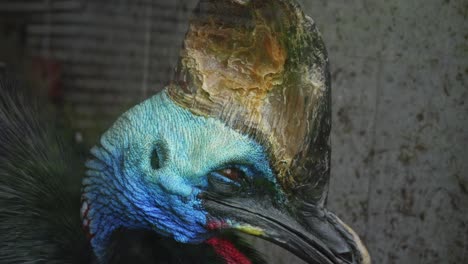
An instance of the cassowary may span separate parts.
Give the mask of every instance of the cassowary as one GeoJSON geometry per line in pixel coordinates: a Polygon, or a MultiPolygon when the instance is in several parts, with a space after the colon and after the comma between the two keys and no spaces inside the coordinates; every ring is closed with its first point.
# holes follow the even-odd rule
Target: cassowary
{"type": "Polygon", "coordinates": [[[41,108],[32,106],[5,82],[1,82],[0,132],[0,263],[263,263],[261,257],[235,234],[243,233],[263,238],[283,247],[309,263],[370,263],[366,250],[355,233],[325,208],[329,175],[330,88],[327,56],[323,43],[313,21],[302,13],[297,5],[285,0],[260,1],[206,0],[198,5],[185,39],[176,73],[170,85],[162,91],[123,114],[100,139],[85,162],[63,135],[58,125],[41,114],[41,108]]]}

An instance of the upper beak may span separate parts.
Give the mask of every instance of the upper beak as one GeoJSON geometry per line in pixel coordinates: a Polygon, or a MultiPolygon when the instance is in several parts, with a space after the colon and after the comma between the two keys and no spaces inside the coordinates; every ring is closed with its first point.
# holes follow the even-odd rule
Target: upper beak
{"type": "Polygon", "coordinates": [[[247,199],[240,199],[219,201],[215,199],[207,199],[205,205],[211,209],[227,216],[229,210],[229,218],[234,221],[232,227],[246,233],[257,236],[283,247],[308,263],[319,264],[370,264],[370,260],[367,251],[355,233],[334,215],[323,208],[317,208],[309,205],[306,209],[300,210],[293,215],[287,211],[274,208],[266,203],[251,202],[247,199]]]}

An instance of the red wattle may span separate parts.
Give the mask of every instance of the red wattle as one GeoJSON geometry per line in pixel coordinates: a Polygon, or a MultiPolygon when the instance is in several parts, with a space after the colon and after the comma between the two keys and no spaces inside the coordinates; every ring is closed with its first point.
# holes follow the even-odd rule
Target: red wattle
{"type": "Polygon", "coordinates": [[[206,241],[206,243],[214,247],[216,253],[222,257],[226,262],[226,264],[252,264],[252,262],[241,252],[229,241],[223,239],[217,238],[212,238],[206,241]]]}
{"type": "Polygon", "coordinates": [[[223,221],[215,221],[211,220],[213,221],[208,221],[206,228],[209,230],[217,230],[225,228],[230,226],[225,222],[223,221]]]}

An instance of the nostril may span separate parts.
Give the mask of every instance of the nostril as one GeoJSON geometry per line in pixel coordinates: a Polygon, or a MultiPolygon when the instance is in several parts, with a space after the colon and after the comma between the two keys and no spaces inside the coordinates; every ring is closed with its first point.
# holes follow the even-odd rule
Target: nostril
{"type": "Polygon", "coordinates": [[[344,263],[348,263],[350,264],[354,263],[354,260],[352,252],[348,251],[348,252],[339,253],[338,256],[344,261],[346,262],[344,263]]]}
{"type": "Polygon", "coordinates": [[[158,150],[154,149],[151,154],[150,161],[151,167],[155,170],[160,169],[161,165],[160,162],[161,162],[157,151],[158,150]]]}

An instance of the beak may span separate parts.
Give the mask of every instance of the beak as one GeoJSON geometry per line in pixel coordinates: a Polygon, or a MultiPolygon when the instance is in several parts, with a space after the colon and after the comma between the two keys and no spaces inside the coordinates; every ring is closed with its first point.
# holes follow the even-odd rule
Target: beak
{"type": "Polygon", "coordinates": [[[371,264],[367,251],[355,233],[334,215],[323,208],[318,208],[309,205],[293,214],[274,207],[268,202],[261,202],[236,198],[222,201],[209,198],[205,200],[205,205],[210,212],[215,212],[222,217],[230,220],[229,227],[251,235],[257,236],[283,247],[308,263],[317,264],[371,264]]]}

